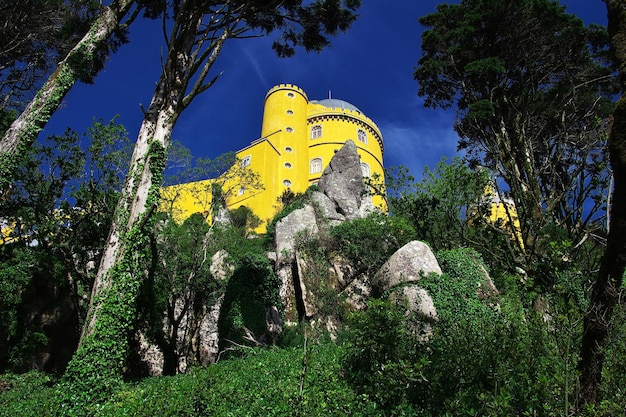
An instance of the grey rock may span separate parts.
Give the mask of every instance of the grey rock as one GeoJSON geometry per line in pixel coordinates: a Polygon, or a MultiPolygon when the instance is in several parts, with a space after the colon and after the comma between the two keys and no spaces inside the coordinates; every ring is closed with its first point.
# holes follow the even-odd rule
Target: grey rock
{"type": "Polygon", "coordinates": [[[345,295],[346,305],[352,310],[365,310],[367,306],[367,302],[371,297],[371,292],[372,294],[370,279],[364,274],[353,279],[343,291],[342,294],[345,295]]]}
{"type": "Polygon", "coordinates": [[[404,306],[409,312],[417,313],[420,318],[430,322],[434,322],[438,320],[437,312],[432,298],[425,289],[422,288],[417,285],[408,285],[397,288],[389,294],[389,300],[398,305],[404,306]]]}
{"type": "MultiPolygon", "coordinates": [[[[363,217],[363,213],[367,207],[362,207],[364,198],[367,198],[367,190],[363,179],[360,161],[356,146],[353,141],[348,140],[344,145],[333,157],[321,176],[318,184],[321,191],[333,201],[336,207],[336,211],[348,220],[363,217]]],[[[373,208],[370,197],[370,205],[373,208]]]]}
{"type": "Polygon", "coordinates": [[[235,267],[232,263],[228,262],[228,253],[224,250],[220,248],[212,257],[212,261],[209,270],[213,277],[218,280],[224,281],[230,277],[234,271],[235,267]]]}
{"type": "Polygon", "coordinates": [[[316,235],[318,231],[315,214],[315,211],[312,206],[308,205],[304,207],[294,211],[276,223],[275,234],[276,259],[276,273],[281,281],[281,285],[279,291],[280,296],[284,304],[285,312],[285,319],[287,325],[297,324],[298,316],[296,305],[296,291],[294,285],[294,272],[298,272],[295,257],[295,239],[297,234],[304,233],[316,235]]]}
{"type": "Polygon", "coordinates": [[[318,210],[319,215],[320,215],[332,225],[335,225],[346,220],[345,216],[337,212],[337,207],[333,201],[327,196],[323,192],[314,191],[311,196],[311,200],[318,210]]]}
{"type": "Polygon", "coordinates": [[[396,251],[374,276],[372,280],[372,288],[374,296],[379,296],[387,290],[396,286],[409,282],[418,282],[422,274],[427,275],[433,272],[441,275],[442,271],[434,255],[431,250],[425,243],[418,241],[411,241],[396,251]]]}

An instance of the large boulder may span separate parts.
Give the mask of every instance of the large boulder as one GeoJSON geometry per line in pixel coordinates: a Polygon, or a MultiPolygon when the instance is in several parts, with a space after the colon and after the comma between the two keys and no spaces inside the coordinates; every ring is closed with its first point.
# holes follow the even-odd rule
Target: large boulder
{"type": "Polygon", "coordinates": [[[427,275],[433,272],[441,275],[442,271],[432,251],[425,243],[418,241],[411,241],[396,251],[374,276],[372,280],[372,294],[376,297],[378,297],[391,288],[410,282],[419,282],[421,275],[427,275]]]}
{"type": "Polygon", "coordinates": [[[298,307],[302,301],[295,296],[301,292],[298,283],[298,289],[294,285],[294,281],[298,281],[298,277],[293,275],[298,273],[295,255],[295,243],[296,235],[304,233],[316,235],[318,231],[315,214],[315,211],[312,206],[306,205],[305,207],[296,210],[286,216],[277,223],[275,228],[276,266],[276,273],[281,281],[281,286],[279,292],[285,308],[285,319],[287,324],[296,324],[299,317],[303,312],[298,312],[298,307]]]}
{"type": "Polygon", "coordinates": [[[303,233],[308,233],[312,235],[316,235],[318,231],[317,223],[314,209],[311,205],[306,205],[302,208],[295,210],[277,222],[275,228],[275,240],[276,252],[279,264],[286,258],[293,260],[296,235],[303,233]]]}
{"type": "Polygon", "coordinates": [[[363,217],[374,208],[371,198],[368,194],[363,178],[360,159],[356,146],[352,140],[348,140],[340,150],[336,152],[329,164],[325,169],[318,183],[320,190],[334,202],[336,208],[336,212],[342,215],[348,220],[363,217]]]}

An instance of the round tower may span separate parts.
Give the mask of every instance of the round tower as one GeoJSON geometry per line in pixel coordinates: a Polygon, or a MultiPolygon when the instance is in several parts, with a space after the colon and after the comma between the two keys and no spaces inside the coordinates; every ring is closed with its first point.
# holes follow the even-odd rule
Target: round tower
{"type": "Polygon", "coordinates": [[[266,169],[275,170],[266,180],[265,187],[275,189],[275,194],[279,196],[288,189],[295,193],[304,192],[308,186],[308,145],[306,140],[307,128],[307,112],[308,98],[303,90],[293,84],[281,84],[270,89],[266,95],[264,106],[264,112],[261,135],[274,147],[274,157],[266,159],[266,169]]]}

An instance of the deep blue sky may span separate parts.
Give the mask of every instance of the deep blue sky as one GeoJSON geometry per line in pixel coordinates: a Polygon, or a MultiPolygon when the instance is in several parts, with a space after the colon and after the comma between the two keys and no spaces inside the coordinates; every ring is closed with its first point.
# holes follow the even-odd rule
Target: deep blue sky
{"type": "MultiPolygon", "coordinates": [[[[310,100],[327,98],[330,90],[333,98],[343,99],[357,106],[378,125],[384,137],[386,166],[405,165],[419,179],[425,165],[434,166],[442,156],[455,156],[457,137],[452,128],[453,114],[439,110],[425,109],[417,93],[418,86],[411,75],[420,56],[421,30],[417,18],[435,11],[438,0],[363,0],[359,18],[348,32],[335,38],[332,46],[320,53],[307,54],[300,50],[295,57],[284,59],[275,58],[269,38],[227,41],[222,54],[214,66],[214,73],[225,72],[213,87],[201,95],[183,114],[175,128],[173,138],[191,149],[195,157],[213,157],[228,151],[243,148],[260,135],[264,95],[273,85],[292,82],[305,90],[310,100]]],[[[117,114],[134,142],[142,119],[139,103],[148,106],[160,71],[161,35],[159,22],[138,22],[131,27],[130,42],[113,55],[93,85],[78,84],[67,96],[63,105],[45,129],[44,134],[59,134],[69,126],[80,132],[85,131],[94,117],[107,121],[117,114]]],[[[565,0],[567,11],[580,17],[587,23],[606,24],[606,9],[602,0],[565,0]]]]}

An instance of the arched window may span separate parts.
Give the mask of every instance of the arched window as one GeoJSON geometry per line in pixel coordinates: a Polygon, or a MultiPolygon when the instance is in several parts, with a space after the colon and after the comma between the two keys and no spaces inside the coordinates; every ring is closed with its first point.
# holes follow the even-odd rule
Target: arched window
{"type": "Polygon", "coordinates": [[[323,172],[322,171],[322,159],[320,158],[315,158],[310,161],[310,174],[314,174],[323,172]]]}
{"type": "Polygon", "coordinates": [[[359,141],[367,144],[367,135],[365,131],[361,129],[358,129],[357,132],[357,137],[359,141]]]}
{"type": "Polygon", "coordinates": [[[320,138],[322,135],[322,126],[320,125],[316,125],[311,127],[311,139],[313,139],[320,138]]]}
{"type": "Polygon", "coordinates": [[[370,168],[367,163],[361,162],[360,164],[363,177],[369,177],[370,175],[370,168]]]}

